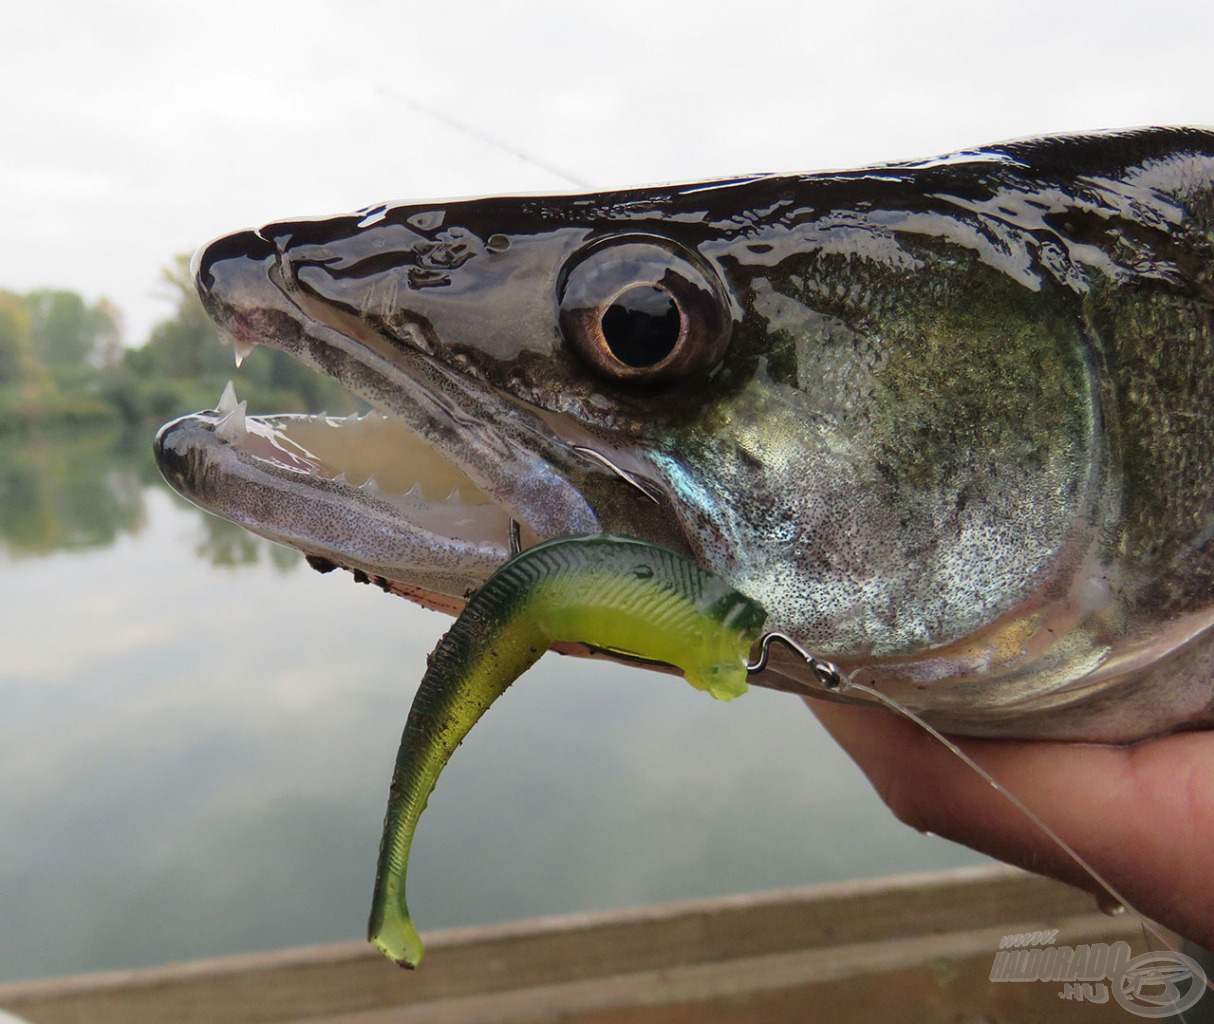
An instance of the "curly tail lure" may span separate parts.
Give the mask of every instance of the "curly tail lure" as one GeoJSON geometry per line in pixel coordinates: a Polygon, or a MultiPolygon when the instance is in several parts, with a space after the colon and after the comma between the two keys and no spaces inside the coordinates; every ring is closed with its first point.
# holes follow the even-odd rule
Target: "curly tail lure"
{"type": "Polygon", "coordinates": [[[748,657],[768,614],[761,606],[682,555],[644,541],[608,535],[559,538],[536,545],[508,560],[473,596],[432,655],[407,719],[391,785],[369,926],[369,939],[390,959],[406,968],[418,965],[423,946],[410,917],[405,898],[406,868],[414,831],[438,777],[456,747],[495,700],[556,642],[576,642],[678,667],[692,685],[726,701],[747,691],[748,657]]]}

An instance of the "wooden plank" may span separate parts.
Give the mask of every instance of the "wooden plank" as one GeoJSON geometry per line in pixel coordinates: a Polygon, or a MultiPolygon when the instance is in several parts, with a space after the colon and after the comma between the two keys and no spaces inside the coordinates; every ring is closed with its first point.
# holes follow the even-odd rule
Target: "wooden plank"
{"type": "MultiPolygon", "coordinates": [[[[1058,1003],[1057,985],[991,984],[988,979],[995,950],[1004,931],[998,928],[926,938],[815,949],[623,975],[292,1022],[296,1024],[430,1024],[532,1024],[559,1020],[563,1024],[665,1024],[669,1022],[735,1024],[756,1021],[800,1023],[825,1016],[837,1024],[868,1024],[875,1020],[897,1020],[901,1024],[924,1022],[1049,1020],[1058,1024],[1108,1021],[1109,1008],[1098,1004],[1058,1003]]],[[[1127,926],[1097,913],[1064,921],[1057,941],[1072,944],[1126,938],[1127,926]]]]}
{"type": "Polygon", "coordinates": [[[417,972],[402,972],[359,943],[206,961],[149,970],[0,986],[0,1006],[36,1024],[129,1024],[171,1020],[185,1024],[285,1024],[302,1021],[375,1023],[399,1020],[406,1007],[409,1022],[540,1020],[645,1021],[652,1008],[686,1006],[691,1014],[726,1013],[729,1007],[775,1008],[796,1003],[825,986],[869,999],[887,983],[857,986],[857,980],[884,972],[919,992],[938,972],[933,964],[942,958],[986,1000],[993,988],[1019,1000],[1048,985],[992,985],[985,980],[1001,934],[1063,926],[1087,937],[1136,935],[1134,923],[1093,914],[1093,898],[1068,887],[1011,869],[995,867],[829,886],[430,934],[425,962],[417,972]]]}

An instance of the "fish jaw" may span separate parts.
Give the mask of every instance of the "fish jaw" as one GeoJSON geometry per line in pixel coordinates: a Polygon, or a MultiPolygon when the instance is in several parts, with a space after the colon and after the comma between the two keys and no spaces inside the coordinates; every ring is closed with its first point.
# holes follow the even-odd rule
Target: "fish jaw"
{"type": "MultiPolygon", "coordinates": [[[[342,421],[308,416],[248,417],[239,409],[192,414],[166,424],[157,435],[155,448],[158,465],[171,487],[205,510],[233,521],[258,534],[305,552],[319,565],[331,563],[414,588],[421,603],[443,607],[439,594],[457,598],[478,586],[508,555],[509,516],[468,484],[462,493],[457,485],[444,498],[429,498],[420,483],[389,488],[372,475],[362,479],[315,454],[326,449],[310,440],[324,432],[349,444],[389,435],[408,446],[410,436],[391,419],[377,414],[342,421]],[[304,448],[298,437],[308,439],[313,449],[304,448]]],[[[412,460],[419,479],[434,455],[412,460]]]]}

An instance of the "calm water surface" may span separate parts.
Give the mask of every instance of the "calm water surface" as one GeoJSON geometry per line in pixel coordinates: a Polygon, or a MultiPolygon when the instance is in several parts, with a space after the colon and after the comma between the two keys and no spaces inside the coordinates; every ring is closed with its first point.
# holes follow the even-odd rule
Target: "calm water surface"
{"type": "MultiPolygon", "coordinates": [[[[297,557],[193,509],[162,486],[149,459],[149,440],[93,436],[0,442],[0,870],[0,979],[157,964],[184,958],[356,938],[364,933],[388,783],[406,712],[430,651],[450,620],[356,584],[344,573],[317,576],[297,557]]],[[[673,678],[549,655],[497,704],[454,756],[420,826],[410,869],[410,906],[423,929],[980,863],[979,855],[899,826],[809,712],[790,696],[757,690],[730,705],[717,703],[673,678]]]]}

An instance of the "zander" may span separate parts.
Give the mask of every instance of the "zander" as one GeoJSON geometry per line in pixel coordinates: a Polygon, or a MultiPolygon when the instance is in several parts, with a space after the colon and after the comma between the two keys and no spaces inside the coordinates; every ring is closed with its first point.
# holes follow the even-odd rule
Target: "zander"
{"type": "MultiPolygon", "coordinates": [[[[679,551],[765,607],[777,629],[953,733],[1123,742],[1214,721],[1214,232],[1214,131],[1157,129],[1013,142],[933,160],[811,175],[778,175],[608,192],[375,206],[344,217],[280,222],[215,240],[196,258],[202,302],[240,351],[271,344],[334,377],[378,411],[362,420],[248,416],[234,398],[163,427],[156,448],[165,478],[198,505],[432,606],[453,610],[507,558],[512,518],[528,543],[567,534],[624,533],[679,551]]],[[[778,657],[753,681],[796,691],[806,670],[800,659],[778,657]]]]}

